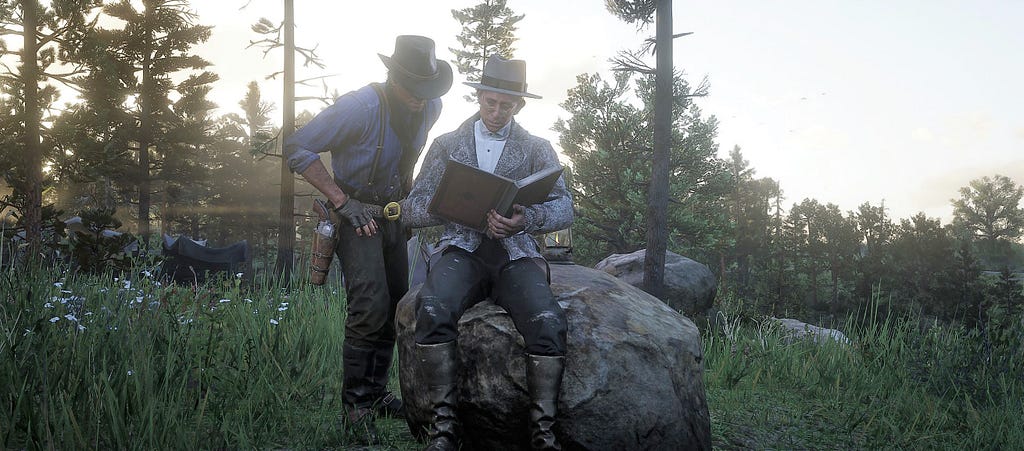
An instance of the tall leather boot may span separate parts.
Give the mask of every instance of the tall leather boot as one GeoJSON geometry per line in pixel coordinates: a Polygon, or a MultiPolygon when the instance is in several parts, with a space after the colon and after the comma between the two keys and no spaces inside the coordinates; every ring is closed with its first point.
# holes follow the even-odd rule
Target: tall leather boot
{"type": "Polygon", "coordinates": [[[561,450],[552,429],[556,417],[557,405],[564,367],[564,356],[543,356],[527,354],[527,383],[530,399],[530,421],[531,445],[534,450],[561,450]]]}
{"type": "Polygon", "coordinates": [[[400,419],[404,418],[404,408],[402,400],[386,388],[389,380],[389,368],[391,367],[394,350],[394,343],[387,345],[379,345],[374,351],[370,376],[371,387],[374,395],[374,410],[378,415],[387,417],[400,419]]]}
{"type": "Polygon", "coordinates": [[[343,368],[342,403],[343,403],[345,428],[353,437],[358,442],[371,445],[381,443],[375,424],[375,416],[372,407],[374,400],[374,391],[371,380],[374,355],[375,350],[371,348],[363,348],[345,343],[342,348],[343,368]]]}
{"type": "Polygon", "coordinates": [[[453,451],[457,449],[458,436],[457,432],[458,422],[455,411],[457,403],[456,387],[457,381],[457,344],[455,340],[444,343],[436,344],[416,344],[417,361],[427,387],[427,394],[431,412],[431,423],[428,428],[428,437],[430,441],[424,451],[453,451]]]}

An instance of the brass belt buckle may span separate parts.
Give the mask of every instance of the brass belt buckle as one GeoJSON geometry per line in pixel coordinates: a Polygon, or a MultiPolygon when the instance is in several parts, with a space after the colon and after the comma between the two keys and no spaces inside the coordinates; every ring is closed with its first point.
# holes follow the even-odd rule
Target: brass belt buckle
{"type": "Polygon", "coordinates": [[[383,210],[383,216],[389,221],[393,221],[397,220],[400,216],[401,212],[401,208],[399,203],[393,201],[386,204],[383,210]]]}

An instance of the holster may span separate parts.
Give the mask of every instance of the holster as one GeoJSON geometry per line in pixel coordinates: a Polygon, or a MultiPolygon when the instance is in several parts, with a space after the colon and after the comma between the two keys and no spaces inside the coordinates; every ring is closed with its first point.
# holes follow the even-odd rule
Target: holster
{"type": "Polygon", "coordinates": [[[313,198],[313,209],[319,218],[313,234],[311,258],[311,284],[318,285],[324,285],[334,257],[334,250],[338,239],[337,224],[337,219],[329,203],[321,199],[313,198]]]}

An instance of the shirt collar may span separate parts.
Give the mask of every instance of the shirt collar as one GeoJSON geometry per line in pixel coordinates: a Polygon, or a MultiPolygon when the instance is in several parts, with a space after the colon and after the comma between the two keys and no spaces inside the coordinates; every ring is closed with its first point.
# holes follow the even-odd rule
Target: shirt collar
{"type": "Polygon", "coordinates": [[[511,120],[503,127],[496,132],[491,132],[484,124],[481,119],[478,119],[475,124],[475,132],[478,137],[485,138],[490,140],[503,141],[507,139],[510,133],[511,125],[513,121],[511,120]]]}

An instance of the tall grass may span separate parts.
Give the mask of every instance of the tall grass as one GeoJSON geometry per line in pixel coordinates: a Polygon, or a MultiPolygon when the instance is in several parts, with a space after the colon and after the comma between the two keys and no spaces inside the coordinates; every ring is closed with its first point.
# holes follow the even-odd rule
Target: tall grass
{"type": "MultiPolygon", "coordinates": [[[[199,287],[164,287],[146,277],[130,278],[67,275],[45,268],[25,271],[5,270],[0,277],[0,405],[0,441],[4,448],[110,449],[219,448],[344,448],[350,441],[340,424],[341,348],[345,310],[343,295],[306,286],[286,291],[263,279],[261,290],[245,290],[236,277],[199,287]]],[[[383,426],[385,443],[402,443],[405,424],[390,422],[383,426]]]]}
{"type": "Polygon", "coordinates": [[[718,331],[706,331],[703,336],[706,355],[706,382],[717,448],[850,449],[900,448],[925,449],[1010,449],[1024,447],[1024,388],[1021,340],[997,350],[1004,357],[997,361],[985,358],[986,341],[979,331],[935,324],[922,330],[918,317],[880,318],[871,307],[861,317],[848,320],[844,328],[852,343],[793,341],[768,318],[744,323],[732,318],[718,331]]]}
{"type": "MultiPolygon", "coordinates": [[[[255,280],[251,289],[234,277],[201,287],[161,286],[148,277],[80,276],[47,267],[0,270],[0,445],[6,449],[48,448],[65,449],[349,448],[355,444],[340,425],[341,348],[345,310],[342,294],[298,284],[286,291],[269,280],[255,280]]],[[[728,318],[703,333],[706,384],[715,446],[722,449],[1010,449],[1024,447],[1024,333],[1017,318],[1002,330],[977,330],[938,324],[925,325],[916,317],[881,317],[871,307],[841,327],[851,343],[790,341],[772,320],[728,318]]],[[[418,449],[400,420],[378,421],[387,449],[418,449]]]]}

